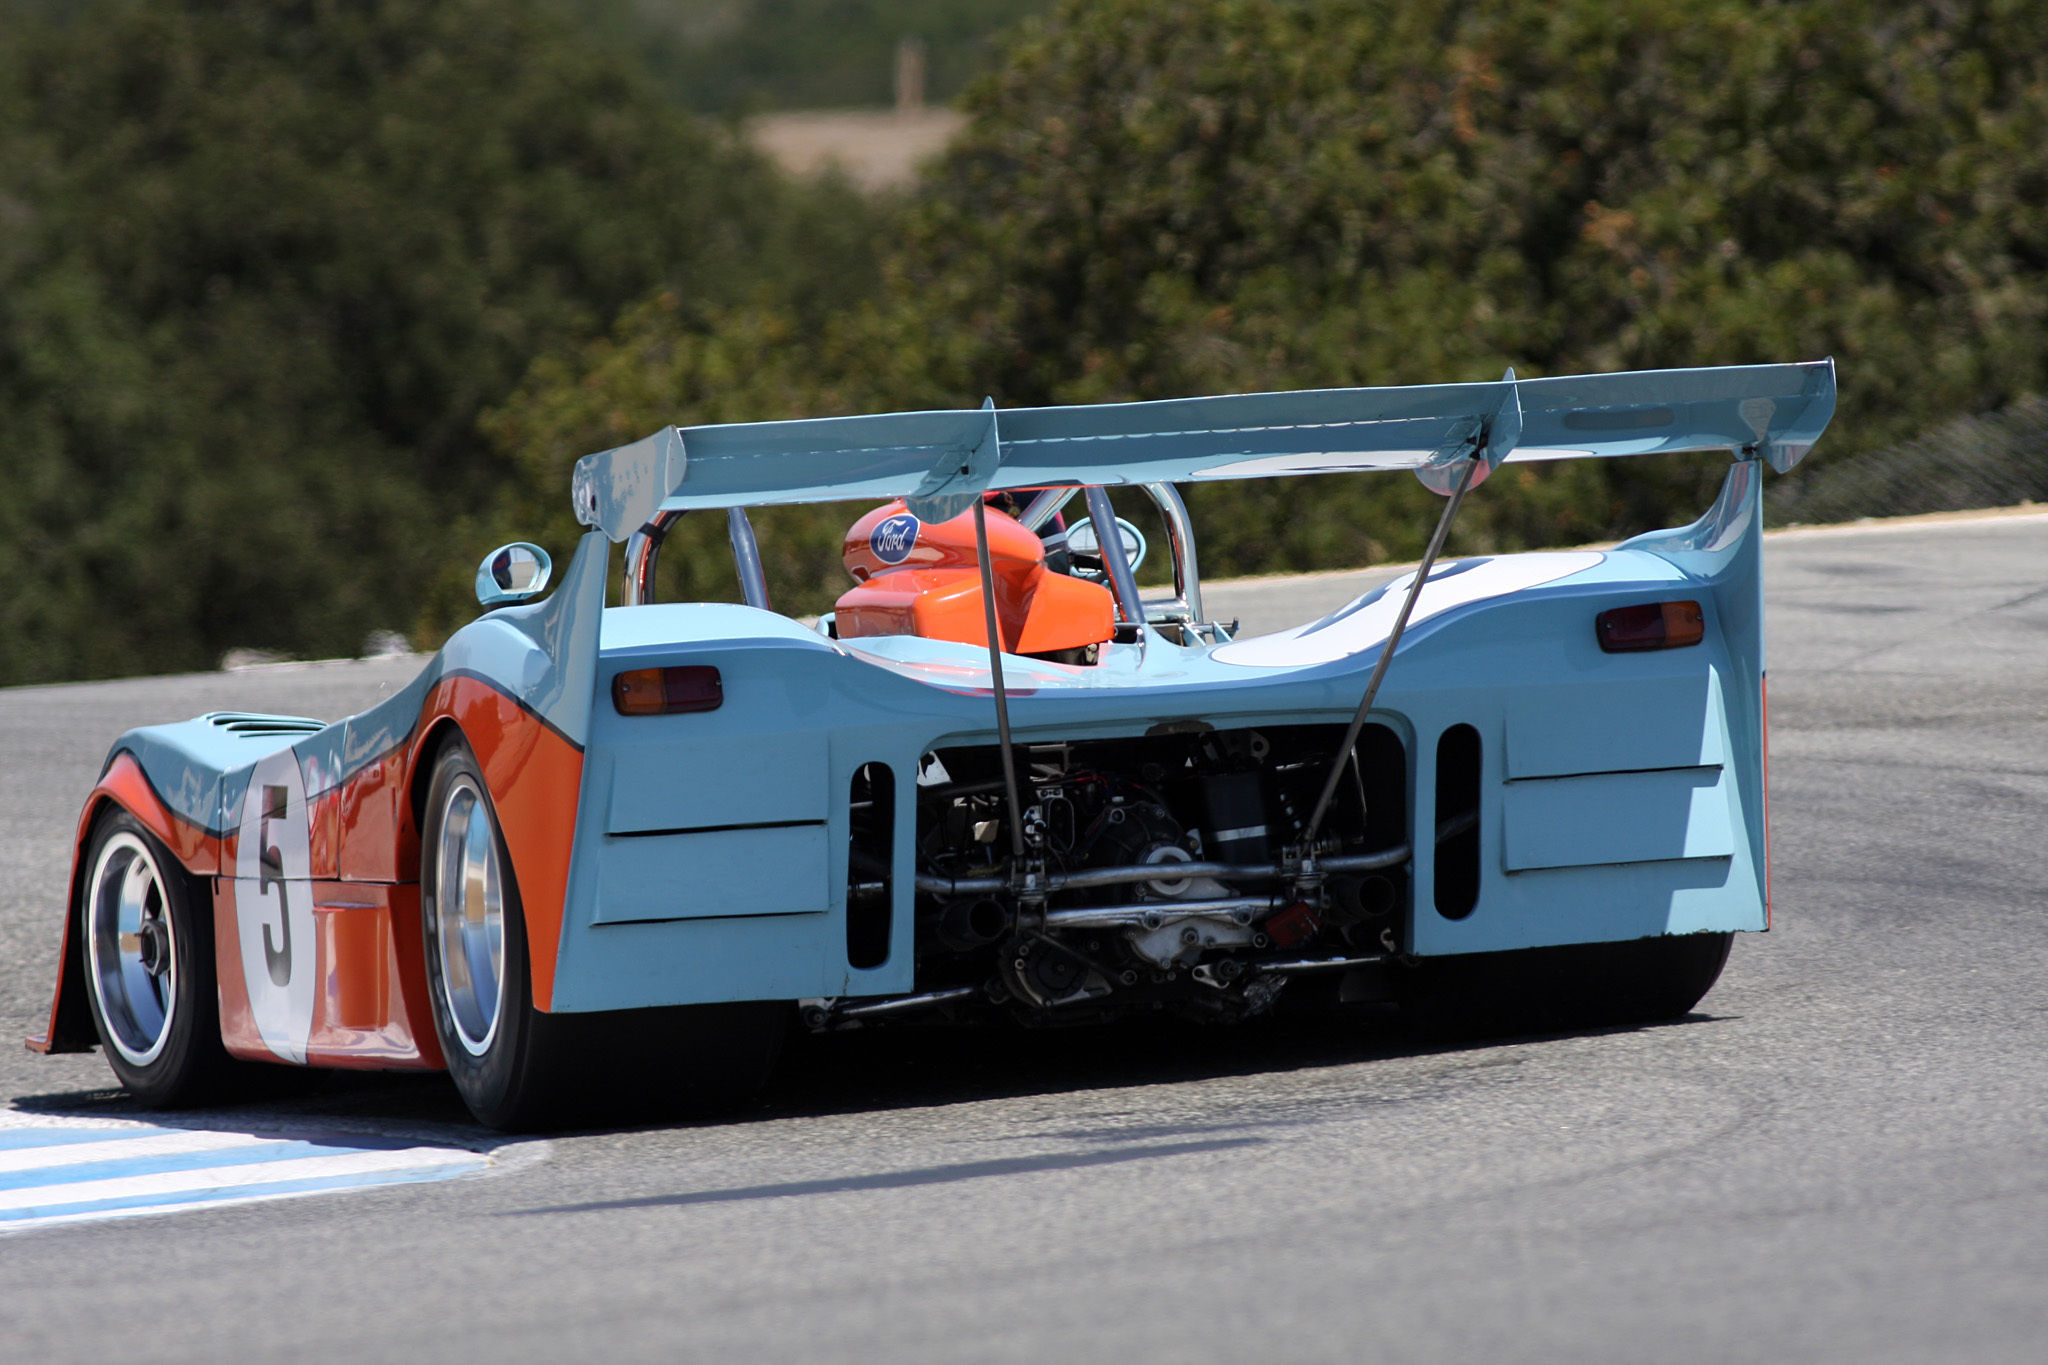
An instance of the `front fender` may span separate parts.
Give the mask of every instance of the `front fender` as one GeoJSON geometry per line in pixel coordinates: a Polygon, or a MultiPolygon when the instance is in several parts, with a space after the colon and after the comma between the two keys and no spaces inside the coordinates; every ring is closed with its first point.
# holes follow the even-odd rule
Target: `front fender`
{"type": "Polygon", "coordinates": [[[168,848],[189,875],[210,876],[218,872],[220,837],[174,813],[158,795],[132,753],[117,750],[85,802],[74,835],[72,865],[60,935],[58,971],[46,1031],[24,1041],[29,1050],[45,1054],[87,1052],[99,1045],[86,997],[82,949],[73,932],[85,874],[84,863],[93,826],[107,808],[116,806],[131,815],[168,848]]]}

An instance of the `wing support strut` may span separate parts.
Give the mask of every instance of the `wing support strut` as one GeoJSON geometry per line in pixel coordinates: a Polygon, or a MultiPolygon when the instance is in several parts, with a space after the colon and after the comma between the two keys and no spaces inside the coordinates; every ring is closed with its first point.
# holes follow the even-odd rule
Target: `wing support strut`
{"type": "Polygon", "coordinates": [[[1009,828],[1013,856],[1021,866],[1025,854],[1022,826],[1023,810],[1014,759],[1001,657],[1001,638],[999,634],[986,529],[986,503],[978,497],[973,507],[991,671],[992,692],[994,700],[1006,795],[1010,809],[1009,828]]]}
{"type": "MultiPolygon", "coordinates": [[[[1523,419],[1515,373],[1510,367],[1502,379],[1508,391],[1494,415],[1469,439],[1470,447],[1444,510],[1369,679],[1366,690],[1330,768],[1300,843],[1299,859],[1312,864],[1316,839],[1341,779],[1411,615],[1446,540],[1450,528],[1468,490],[1487,471],[1510,455],[1521,433],[1523,419]]],[[[1422,480],[1436,491],[1446,491],[1427,477],[1422,480]]],[[[1431,474],[1448,473],[1440,467],[1427,471],[1431,474]]]]}
{"type": "Polygon", "coordinates": [[[1301,845],[1303,858],[1311,857],[1316,837],[1331,804],[1346,764],[1358,739],[1411,614],[1446,539],[1447,533],[1482,461],[1477,457],[1468,460],[1451,494],[1387,640],[1383,646],[1363,696],[1331,767],[1304,833],[1301,845]]]}
{"type": "MultiPolygon", "coordinates": [[[[1014,868],[1023,869],[1026,853],[1022,824],[1024,809],[1021,803],[1007,705],[1007,697],[1001,660],[1002,644],[995,601],[993,574],[986,527],[986,500],[977,488],[966,494],[972,502],[991,678],[1009,817],[1007,821],[1014,868]]],[[[988,462],[990,472],[1001,457],[992,397],[984,405],[989,414],[989,430],[984,444],[995,457],[988,462]]],[[[963,496],[937,490],[940,499],[963,496]]],[[[986,487],[987,474],[980,477],[980,486],[986,487]]]]}
{"type": "Polygon", "coordinates": [[[1475,483],[1512,453],[1522,434],[1524,419],[1516,373],[1511,366],[1502,377],[1506,392],[1495,411],[1468,440],[1470,447],[1454,486],[1447,490],[1428,476],[1449,473],[1441,466],[1418,472],[1426,486],[1450,496],[1389,635],[1376,662],[1364,694],[1333,762],[1303,835],[1298,856],[1306,862],[1312,862],[1316,838],[1388,668],[1465,495],[1475,483]]]}

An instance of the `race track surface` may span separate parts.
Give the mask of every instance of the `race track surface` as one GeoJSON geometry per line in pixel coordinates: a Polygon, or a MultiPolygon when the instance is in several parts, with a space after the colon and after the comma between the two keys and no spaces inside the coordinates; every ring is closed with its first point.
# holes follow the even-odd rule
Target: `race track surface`
{"type": "MultiPolygon", "coordinates": [[[[1720,984],[1688,1020],[1660,1027],[1441,1048],[1386,1023],[1089,1031],[1050,1035],[878,1031],[797,1042],[761,1104],[729,1122],[518,1141],[475,1130],[439,1078],[323,1077],[242,1108],[148,1120],[306,1150],[472,1151],[491,1161],[466,1175],[0,1234],[0,1361],[612,1361],[2038,1361],[2048,1355],[2048,600],[2048,517],[1774,536],[1768,543],[1775,930],[1740,940],[1720,984]]],[[[114,734],[129,725],[233,707],[339,716],[406,679],[405,661],[0,691],[0,1024],[11,1038],[41,1029],[75,812],[114,734]]],[[[42,1058],[0,1048],[0,1133],[67,1125],[152,1142],[98,1056],[42,1058]]],[[[1225,612],[1285,625],[1286,584],[1217,588],[1225,612]]],[[[1294,620],[1328,606],[1300,589],[1294,620]]]]}

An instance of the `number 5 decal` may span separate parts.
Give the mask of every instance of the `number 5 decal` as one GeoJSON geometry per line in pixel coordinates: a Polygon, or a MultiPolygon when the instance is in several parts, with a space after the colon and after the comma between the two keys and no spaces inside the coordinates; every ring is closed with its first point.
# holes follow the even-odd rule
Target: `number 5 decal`
{"type": "Polygon", "coordinates": [[[284,824],[289,808],[289,788],[281,785],[262,786],[262,811],[258,845],[260,861],[259,895],[267,896],[274,884],[279,899],[282,946],[272,945],[270,924],[263,925],[264,951],[268,975],[275,986],[288,988],[292,973],[291,940],[291,920],[282,850],[273,840],[272,823],[284,824]]]}
{"type": "Polygon", "coordinates": [[[241,804],[235,870],[235,909],[243,974],[258,1032],[273,1053],[289,1061],[304,1063],[316,1002],[310,886],[310,839],[304,786],[296,756],[288,749],[257,762],[241,804]]]}

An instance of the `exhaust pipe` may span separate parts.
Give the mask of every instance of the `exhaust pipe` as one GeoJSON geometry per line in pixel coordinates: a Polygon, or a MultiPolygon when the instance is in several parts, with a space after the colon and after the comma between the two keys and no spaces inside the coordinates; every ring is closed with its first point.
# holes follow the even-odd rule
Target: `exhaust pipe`
{"type": "Polygon", "coordinates": [[[1213,918],[1226,920],[1243,927],[1287,904],[1272,897],[1240,897],[1198,901],[1164,902],[1048,910],[1043,914],[1043,926],[1049,929],[1138,928],[1149,930],[1188,919],[1213,918]]]}
{"type": "Polygon", "coordinates": [[[1007,932],[1010,924],[1010,914],[998,901],[985,898],[955,901],[945,907],[938,920],[937,935],[943,945],[955,951],[965,952],[984,946],[997,940],[1007,932]]]}
{"type": "Polygon", "coordinates": [[[1393,910],[1397,900],[1397,889],[1392,879],[1377,875],[1333,878],[1329,884],[1332,901],[1340,919],[1354,921],[1379,918],[1393,910]]]}
{"type": "MultiPolygon", "coordinates": [[[[1077,872],[1052,874],[1043,879],[1046,892],[1162,880],[1161,864],[1138,865],[1085,869],[1077,872]]],[[[1287,875],[1287,870],[1278,864],[1238,864],[1208,861],[1170,864],[1174,880],[1203,877],[1228,881],[1271,880],[1287,875]]],[[[1316,859],[1316,867],[1325,875],[1374,871],[1400,866],[1410,859],[1410,846],[1403,844],[1373,853],[1330,855],[1316,859]]],[[[1012,884],[1006,876],[947,878],[921,873],[914,878],[917,891],[944,896],[967,896],[1007,892],[1012,884]]]]}

